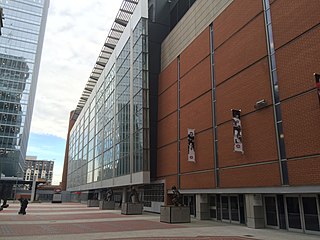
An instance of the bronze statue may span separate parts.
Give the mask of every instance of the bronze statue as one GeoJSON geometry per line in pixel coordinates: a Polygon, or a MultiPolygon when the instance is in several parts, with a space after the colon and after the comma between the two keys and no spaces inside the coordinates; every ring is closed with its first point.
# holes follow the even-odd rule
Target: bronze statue
{"type": "Polygon", "coordinates": [[[177,188],[175,187],[177,186],[172,186],[173,197],[172,198],[172,202],[174,205],[175,206],[183,206],[181,195],[177,188]]]}
{"type": "Polygon", "coordinates": [[[139,203],[139,195],[137,191],[134,187],[132,187],[130,197],[131,202],[134,203],[139,203]]]}
{"type": "Polygon", "coordinates": [[[113,195],[113,191],[110,187],[107,191],[105,199],[105,201],[109,201],[108,202],[112,200],[113,195]]]}

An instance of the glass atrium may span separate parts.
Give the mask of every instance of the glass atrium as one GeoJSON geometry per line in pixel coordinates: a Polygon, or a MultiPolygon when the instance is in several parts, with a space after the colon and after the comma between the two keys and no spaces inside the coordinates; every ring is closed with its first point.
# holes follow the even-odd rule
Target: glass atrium
{"type": "Polygon", "coordinates": [[[81,110],[80,114],[70,133],[69,147],[68,180],[67,184],[68,190],[87,189],[100,185],[107,186],[118,186],[131,184],[146,183],[150,181],[149,172],[150,153],[149,140],[149,93],[148,70],[148,41],[147,18],[140,16],[135,23],[129,22],[93,90],[90,96],[81,110]]]}

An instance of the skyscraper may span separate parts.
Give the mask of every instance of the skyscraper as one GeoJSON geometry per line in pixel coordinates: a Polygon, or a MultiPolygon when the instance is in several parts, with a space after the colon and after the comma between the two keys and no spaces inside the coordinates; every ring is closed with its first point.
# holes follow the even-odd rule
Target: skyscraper
{"type": "Polygon", "coordinates": [[[26,0],[22,1],[6,0],[0,0],[0,6],[3,10],[4,19],[3,20],[2,34],[0,37],[0,170],[1,176],[23,176],[24,162],[30,129],[31,120],[38,77],[41,54],[49,4],[49,0],[26,0]]]}

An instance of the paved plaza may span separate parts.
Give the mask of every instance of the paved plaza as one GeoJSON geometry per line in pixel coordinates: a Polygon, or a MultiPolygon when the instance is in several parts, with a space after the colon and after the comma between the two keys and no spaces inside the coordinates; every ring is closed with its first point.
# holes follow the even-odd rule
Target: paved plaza
{"type": "Polygon", "coordinates": [[[193,218],[191,223],[183,224],[172,224],[162,223],[159,221],[160,217],[158,214],[146,213],[134,216],[130,215],[121,215],[120,210],[101,210],[97,207],[88,207],[82,204],[74,203],[50,204],[52,203],[30,203],[27,209],[27,215],[18,215],[19,207],[18,201],[15,203],[10,203],[10,207],[0,212],[0,239],[15,240],[19,239],[30,240],[40,240],[52,239],[63,240],[67,239],[76,240],[80,240],[129,239],[160,240],[164,239],[169,240],[193,239],[208,240],[241,240],[268,239],[277,240],[275,239],[306,240],[319,239],[319,236],[294,233],[286,231],[267,229],[251,229],[244,226],[223,223],[211,221],[199,221],[193,218]]]}

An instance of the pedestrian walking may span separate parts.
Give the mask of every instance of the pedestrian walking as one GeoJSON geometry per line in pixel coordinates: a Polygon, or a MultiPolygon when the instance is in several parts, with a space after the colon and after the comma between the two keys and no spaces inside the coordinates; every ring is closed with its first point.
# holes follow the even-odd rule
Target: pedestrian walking
{"type": "Polygon", "coordinates": [[[26,209],[29,202],[28,201],[26,198],[21,198],[19,199],[20,203],[21,207],[20,205],[20,212],[19,210],[18,214],[26,215],[26,209]]]}

